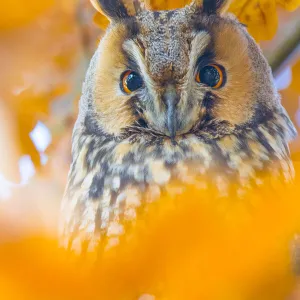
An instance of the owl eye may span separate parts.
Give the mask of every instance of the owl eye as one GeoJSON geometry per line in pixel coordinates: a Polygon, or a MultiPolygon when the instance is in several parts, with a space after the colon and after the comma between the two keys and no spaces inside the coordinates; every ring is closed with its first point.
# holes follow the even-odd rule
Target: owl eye
{"type": "Polygon", "coordinates": [[[224,84],[225,80],[225,71],[223,67],[213,64],[211,64],[204,67],[197,71],[196,76],[196,80],[198,83],[202,83],[216,89],[221,87],[224,84]]]}
{"type": "Polygon", "coordinates": [[[140,75],[134,71],[128,70],[123,73],[121,77],[121,88],[126,94],[130,94],[143,86],[143,81],[140,75]]]}

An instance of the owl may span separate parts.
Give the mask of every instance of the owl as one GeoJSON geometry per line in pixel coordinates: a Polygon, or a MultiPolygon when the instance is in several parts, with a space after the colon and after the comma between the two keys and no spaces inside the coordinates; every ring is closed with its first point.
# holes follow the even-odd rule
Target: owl
{"type": "Polygon", "coordinates": [[[110,25],[91,61],[86,77],[80,102],[79,113],[73,132],[72,159],[67,186],[62,206],[61,237],[67,247],[85,251],[96,246],[104,235],[112,244],[123,231],[122,220],[134,220],[143,205],[157,200],[164,193],[168,192],[167,186],[172,181],[197,185],[199,178],[204,179],[207,185],[216,187],[220,194],[226,193],[226,187],[234,181],[236,194],[243,188],[259,184],[266,173],[277,174],[287,181],[291,180],[294,171],[289,155],[288,142],[296,134],[293,125],[281,104],[279,95],[273,83],[271,70],[259,47],[248,33],[246,27],[226,11],[228,0],[196,0],[182,9],[166,11],[153,11],[143,2],[136,0],[93,0],[93,5],[110,19],[110,25]]]}

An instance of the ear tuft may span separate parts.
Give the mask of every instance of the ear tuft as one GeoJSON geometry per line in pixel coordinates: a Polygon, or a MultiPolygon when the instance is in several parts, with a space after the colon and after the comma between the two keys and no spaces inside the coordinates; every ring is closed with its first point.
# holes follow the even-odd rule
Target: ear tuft
{"type": "Polygon", "coordinates": [[[218,14],[223,12],[228,8],[230,1],[231,0],[203,0],[203,12],[207,13],[208,14],[218,14]]]}
{"type": "Polygon", "coordinates": [[[202,12],[208,14],[221,14],[226,11],[231,1],[232,0],[194,0],[192,4],[192,6],[197,7],[195,8],[201,9],[202,12]]]}
{"type": "Polygon", "coordinates": [[[137,0],[91,0],[91,2],[96,9],[103,14],[109,19],[112,21],[112,20],[116,20],[125,19],[136,15],[141,11],[145,9],[145,4],[143,1],[137,0]]]}

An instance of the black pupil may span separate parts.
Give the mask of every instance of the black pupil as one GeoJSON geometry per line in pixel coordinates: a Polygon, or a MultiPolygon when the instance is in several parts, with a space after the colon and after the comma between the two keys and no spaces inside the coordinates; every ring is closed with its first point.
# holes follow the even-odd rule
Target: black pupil
{"type": "Polygon", "coordinates": [[[215,67],[211,66],[206,66],[200,70],[200,75],[201,83],[203,83],[211,87],[214,87],[219,83],[220,79],[220,75],[218,71],[215,67]]]}
{"type": "Polygon", "coordinates": [[[130,91],[134,91],[142,87],[143,83],[143,82],[142,78],[137,74],[138,73],[132,72],[127,77],[126,81],[127,87],[130,91]]]}

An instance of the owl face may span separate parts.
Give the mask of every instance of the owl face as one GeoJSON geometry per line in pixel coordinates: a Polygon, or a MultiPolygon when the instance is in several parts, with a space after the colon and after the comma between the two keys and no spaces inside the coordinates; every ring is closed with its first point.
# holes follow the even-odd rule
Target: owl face
{"type": "Polygon", "coordinates": [[[132,126],[150,128],[155,133],[173,138],[189,133],[197,126],[213,119],[231,125],[246,126],[263,118],[278,105],[278,97],[274,88],[270,69],[257,45],[248,34],[244,26],[231,16],[224,16],[222,12],[228,1],[196,1],[184,8],[171,11],[152,11],[144,9],[141,3],[134,1],[129,2],[101,0],[96,4],[111,20],[111,25],[99,46],[92,104],[95,110],[97,121],[104,132],[118,136],[132,126]]]}

